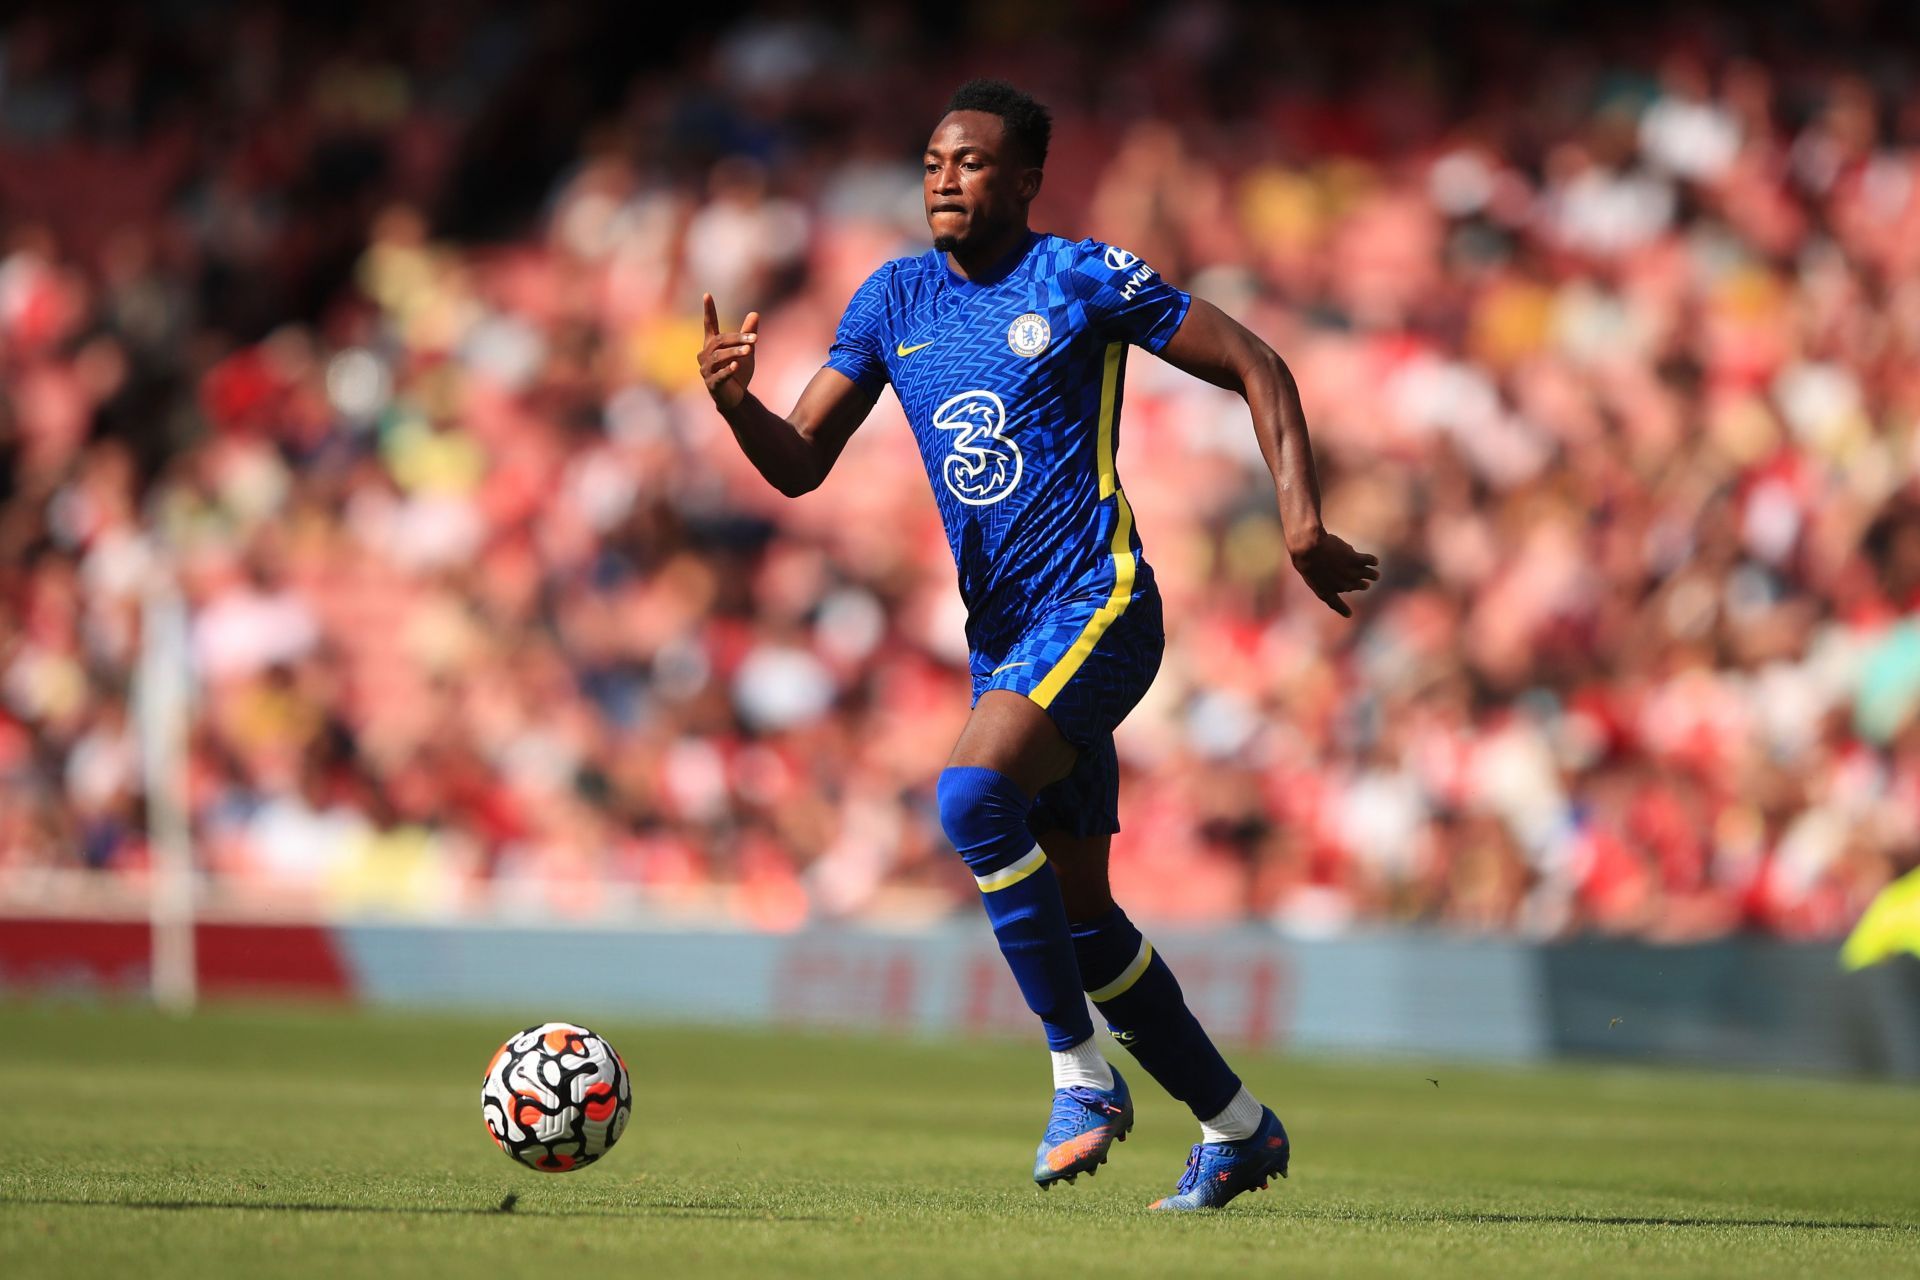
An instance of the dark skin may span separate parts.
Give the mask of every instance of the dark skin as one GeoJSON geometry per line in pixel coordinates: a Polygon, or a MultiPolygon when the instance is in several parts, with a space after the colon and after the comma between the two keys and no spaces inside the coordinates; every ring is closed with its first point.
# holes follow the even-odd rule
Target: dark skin
{"type": "MultiPolygon", "coordinates": [[[[1160,358],[1194,376],[1246,399],[1263,456],[1272,475],[1289,553],[1295,569],[1320,600],[1342,617],[1352,617],[1342,594],[1366,590],[1378,578],[1377,557],[1359,552],[1324,528],[1310,442],[1296,384],[1286,365],[1266,343],[1211,304],[1197,298],[1160,358]]],[[[738,331],[721,331],[713,296],[705,295],[705,341],[698,357],[702,379],[747,457],[781,493],[795,497],[819,487],[875,400],[837,370],[821,368],[783,419],[749,393],[760,316],[749,312],[738,331]]],[[[1042,174],[1006,136],[1004,120],[988,112],[949,112],[934,129],[924,156],[923,196],[930,230],[955,272],[972,279],[1003,262],[1027,240],[1029,207],[1041,188],[1042,174]]],[[[948,765],[994,768],[1031,796],[1071,772],[1078,754],[1043,710],[1024,695],[991,689],[979,699],[953,750],[948,765]]],[[[1109,836],[1080,837],[1053,830],[1039,840],[1056,869],[1070,921],[1089,921],[1113,908],[1108,879],[1109,836]]]]}

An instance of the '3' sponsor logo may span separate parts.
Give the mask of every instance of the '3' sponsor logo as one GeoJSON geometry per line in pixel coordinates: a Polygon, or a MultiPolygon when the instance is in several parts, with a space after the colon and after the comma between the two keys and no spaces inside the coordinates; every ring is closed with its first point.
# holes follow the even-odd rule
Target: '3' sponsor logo
{"type": "Polygon", "coordinates": [[[976,506],[993,504],[1012,494],[1022,476],[1023,462],[1019,446],[1004,433],[1007,418],[1003,401],[992,391],[976,390],[961,393],[945,401],[931,414],[934,427],[955,433],[950,451],[942,461],[942,477],[950,492],[963,503],[976,506]]]}

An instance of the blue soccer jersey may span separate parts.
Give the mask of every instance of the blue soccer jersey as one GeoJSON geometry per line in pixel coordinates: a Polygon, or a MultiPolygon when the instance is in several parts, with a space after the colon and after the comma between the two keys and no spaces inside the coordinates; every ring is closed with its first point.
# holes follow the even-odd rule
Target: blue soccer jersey
{"type": "Polygon", "coordinates": [[[1130,253],[1101,243],[1034,233],[1006,265],[978,281],[960,277],[938,250],[886,263],[860,287],[846,310],[826,363],[872,393],[891,381],[915,434],[958,570],[972,648],[993,650],[1042,617],[1051,604],[1076,599],[1112,603],[1116,611],[1152,583],[1114,463],[1128,344],[1160,351],[1185,319],[1191,300],[1130,253]]]}

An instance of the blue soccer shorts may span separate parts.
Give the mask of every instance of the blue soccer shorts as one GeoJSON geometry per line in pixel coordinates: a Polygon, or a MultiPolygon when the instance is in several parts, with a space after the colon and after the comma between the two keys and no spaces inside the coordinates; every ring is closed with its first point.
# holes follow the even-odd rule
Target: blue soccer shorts
{"type": "Polygon", "coordinates": [[[1112,733],[1150,687],[1163,655],[1165,635],[1158,589],[1149,581],[1119,606],[1110,597],[1070,599],[1052,604],[1005,644],[973,650],[970,660],[974,703],[988,690],[1003,689],[1024,695],[1043,708],[1080,755],[1071,774],[1039,791],[1027,822],[1035,835],[1058,829],[1080,837],[1118,832],[1118,768],[1112,733]]]}

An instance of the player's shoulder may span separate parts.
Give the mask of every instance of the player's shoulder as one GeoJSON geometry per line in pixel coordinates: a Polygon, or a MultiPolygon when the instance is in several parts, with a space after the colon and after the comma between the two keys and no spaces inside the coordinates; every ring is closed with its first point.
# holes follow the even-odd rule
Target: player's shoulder
{"type": "Polygon", "coordinates": [[[1119,245],[1089,237],[1070,242],[1060,237],[1050,237],[1056,244],[1054,251],[1062,270],[1071,272],[1091,288],[1105,287],[1124,290],[1131,285],[1136,287],[1154,274],[1137,254],[1119,245]]]}
{"type": "Polygon", "coordinates": [[[1056,236],[1051,238],[1077,262],[1092,260],[1105,261],[1110,258],[1117,264],[1123,261],[1138,261],[1137,256],[1115,244],[1088,236],[1072,242],[1056,236]]]}
{"type": "Polygon", "coordinates": [[[903,316],[912,313],[924,305],[928,292],[928,277],[924,255],[908,255],[885,261],[872,271],[855,292],[846,309],[844,323],[886,330],[898,324],[903,316]]]}
{"type": "Polygon", "coordinates": [[[930,260],[934,255],[930,252],[916,255],[904,255],[883,262],[870,274],[855,296],[873,301],[890,300],[908,300],[926,288],[933,275],[930,260]]]}
{"type": "Polygon", "coordinates": [[[901,256],[883,262],[873,270],[862,284],[860,292],[871,292],[888,290],[899,282],[903,271],[911,274],[915,269],[916,258],[910,256],[901,256]]]}

